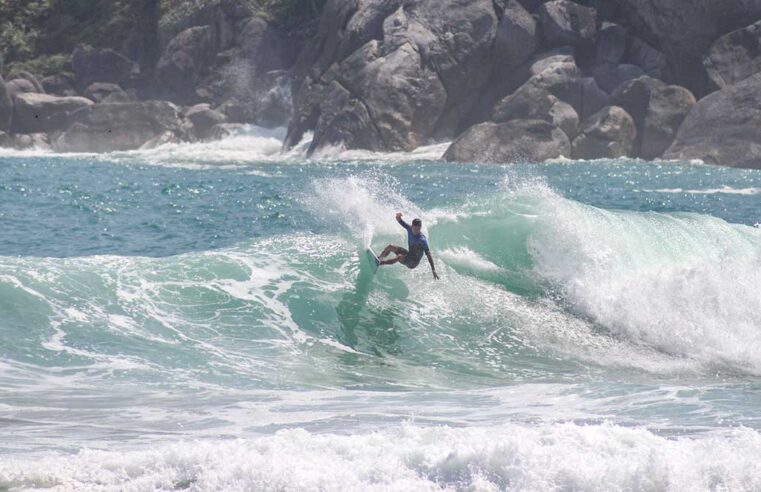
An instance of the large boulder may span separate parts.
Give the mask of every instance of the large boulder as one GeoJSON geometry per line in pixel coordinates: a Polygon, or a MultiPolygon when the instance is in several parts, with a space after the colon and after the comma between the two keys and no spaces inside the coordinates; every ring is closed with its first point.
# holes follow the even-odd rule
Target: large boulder
{"type": "Polygon", "coordinates": [[[211,35],[216,51],[223,51],[234,47],[243,22],[252,16],[252,3],[248,0],[216,0],[212,2],[197,2],[195,8],[185,9],[175,9],[175,15],[170,19],[163,19],[159,27],[159,47],[163,50],[177,34],[187,29],[202,26],[208,26],[211,30],[211,35]]]}
{"type": "Polygon", "coordinates": [[[539,22],[545,42],[553,46],[559,46],[570,45],[584,47],[591,46],[596,33],[596,13],[594,9],[583,6],[569,0],[555,0],[542,4],[538,9],[539,22]]]}
{"type": "Polygon", "coordinates": [[[10,129],[13,112],[13,102],[7,91],[5,82],[0,74],[0,131],[7,133],[10,129]]]}
{"type": "Polygon", "coordinates": [[[705,54],[713,42],[722,35],[745,26],[751,21],[761,18],[761,0],[756,0],[616,0],[623,10],[629,23],[637,34],[654,45],[660,46],[667,59],[666,80],[686,87],[699,97],[710,91],[707,74],[702,62],[705,54]]]}
{"type": "Polygon", "coordinates": [[[101,152],[135,150],[148,143],[157,139],[163,141],[175,141],[187,138],[188,126],[182,117],[178,108],[171,103],[163,101],[147,101],[132,103],[98,104],[86,107],[73,114],[71,126],[54,142],[54,148],[61,152],[101,152]]]}
{"type": "Polygon", "coordinates": [[[43,133],[62,130],[68,126],[74,113],[78,110],[94,104],[90,100],[82,97],[61,97],[36,93],[20,93],[14,97],[13,133],[43,133]]]}
{"type": "Polygon", "coordinates": [[[636,124],[638,132],[637,141],[635,145],[635,155],[647,159],[652,159],[660,157],[672,143],[680,126],[689,112],[695,104],[695,98],[686,88],[665,83],[647,76],[644,76],[624,84],[613,94],[612,99],[615,104],[625,109],[633,118],[636,124]]]}
{"type": "Polygon", "coordinates": [[[663,53],[638,37],[630,34],[627,39],[626,50],[624,60],[628,63],[638,66],[649,76],[660,79],[662,78],[666,70],[667,61],[663,53]]]}
{"type": "Polygon", "coordinates": [[[704,61],[705,66],[712,82],[716,88],[722,88],[745,79],[754,74],[761,72],[761,20],[749,26],[732,32],[722,37],[714,43],[704,61]]]}
{"type": "Polygon", "coordinates": [[[270,71],[288,69],[295,63],[300,45],[300,40],[284,32],[279,28],[261,17],[255,16],[244,22],[241,30],[237,37],[237,43],[243,57],[248,61],[258,74],[263,74],[270,71]]]}
{"type": "Polygon", "coordinates": [[[595,65],[617,66],[621,63],[626,52],[627,44],[627,33],[626,29],[619,25],[614,23],[604,22],[601,27],[597,32],[595,42],[596,51],[595,54],[595,65]]]}
{"type": "Polygon", "coordinates": [[[757,74],[734,85],[728,86],[700,100],[690,111],[679,129],[676,138],[664,155],[665,159],[698,159],[708,163],[726,166],[761,169],[761,74],[757,74]]]}
{"type": "Polygon", "coordinates": [[[39,80],[37,76],[30,72],[25,70],[17,72],[16,76],[18,79],[22,79],[27,81],[34,86],[34,92],[45,93],[45,89],[39,80]]]}
{"type": "Polygon", "coordinates": [[[39,93],[39,92],[33,83],[25,79],[18,78],[10,80],[6,84],[6,89],[10,97],[12,98],[19,94],[26,93],[39,93]]]}
{"type": "Polygon", "coordinates": [[[571,147],[569,139],[563,131],[549,123],[537,120],[514,120],[503,123],[486,122],[471,127],[456,139],[445,153],[444,159],[448,161],[463,162],[513,163],[523,162],[536,163],[551,159],[570,155],[571,147]]]}
{"type": "Polygon", "coordinates": [[[579,124],[579,118],[572,106],[559,100],[545,89],[531,84],[526,84],[518,90],[498,103],[493,114],[492,120],[498,123],[514,120],[544,120],[563,130],[570,139],[576,136],[579,124]]]}
{"type": "Polygon", "coordinates": [[[595,80],[601,89],[609,93],[614,92],[617,87],[626,82],[640,77],[645,75],[643,69],[638,66],[629,64],[622,64],[617,66],[601,65],[595,68],[593,72],[595,80]]]}
{"type": "Polygon", "coordinates": [[[620,158],[631,155],[636,135],[636,129],[632,117],[622,108],[615,106],[608,106],[593,115],[583,123],[578,136],[572,142],[572,155],[574,159],[620,158]]]}
{"type": "Polygon", "coordinates": [[[294,83],[294,116],[288,132],[287,145],[297,144],[306,130],[315,129],[312,150],[324,145],[338,144],[353,148],[369,148],[377,150],[410,150],[434,137],[443,138],[454,135],[459,129],[461,122],[479,97],[479,89],[491,78],[493,49],[499,18],[492,0],[423,0],[416,2],[397,0],[329,0],[325,6],[316,38],[300,57],[294,83]]]}
{"type": "Polygon", "coordinates": [[[186,117],[192,123],[194,132],[197,138],[201,139],[205,139],[209,137],[212,129],[217,125],[223,124],[227,122],[225,115],[210,108],[208,104],[199,104],[189,109],[186,113],[186,117]]]}
{"type": "Polygon", "coordinates": [[[134,84],[140,73],[139,65],[114,50],[88,47],[78,47],[73,51],[71,62],[74,73],[75,86],[82,92],[93,83],[98,82],[118,84],[125,88],[134,84]]]}
{"type": "Polygon", "coordinates": [[[212,61],[215,54],[215,45],[213,37],[213,30],[208,26],[203,26],[186,29],[173,38],[162,55],[157,65],[156,74],[159,83],[164,89],[166,96],[176,102],[191,103],[198,99],[195,92],[197,85],[201,80],[212,61]]]}
{"type": "Polygon", "coordinates": [[[533,55],[541,40],[534,17],[516,0],[507,0],[505,7],[502,12],[502,16],[499,22],[494,43],[494,62],[497,69],[509,70],[522,64],[533,55]]]}

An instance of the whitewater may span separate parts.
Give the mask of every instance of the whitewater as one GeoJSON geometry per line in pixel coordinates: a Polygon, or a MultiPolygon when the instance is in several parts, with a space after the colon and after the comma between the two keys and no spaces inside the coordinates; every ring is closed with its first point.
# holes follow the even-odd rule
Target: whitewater
{"type": "Polygon", "coordinates": [[[467,165],[440,162],[446,143],[411,152],[382,154],[333,148],[305,158],[308,139],[290,152],[281,152],[283,130],[250,129],[227,140],[98,155],[2,151],[0,163],[0,490],[105,491],[204,490],[470,490],[474,491],[761,490],[761,227],[761,171],[709,167],[695,162],[648,162],[632,160],[560,161],[545,164],[467,165]],[[422,218],[442,280],[435,282],[427,268],[384,267],[374,276],[363,251],[406,240],[393,215],[422,218]]]}

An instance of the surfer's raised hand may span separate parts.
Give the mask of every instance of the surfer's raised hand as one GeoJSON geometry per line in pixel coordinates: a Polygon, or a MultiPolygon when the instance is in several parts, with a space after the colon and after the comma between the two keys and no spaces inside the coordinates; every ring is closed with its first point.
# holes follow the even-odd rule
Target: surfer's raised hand
{"type": "Polygon", "coordinates": [[[399,221],[402,219],[403,214],[400,212],[396,214],[396,220],[399,221]]]}

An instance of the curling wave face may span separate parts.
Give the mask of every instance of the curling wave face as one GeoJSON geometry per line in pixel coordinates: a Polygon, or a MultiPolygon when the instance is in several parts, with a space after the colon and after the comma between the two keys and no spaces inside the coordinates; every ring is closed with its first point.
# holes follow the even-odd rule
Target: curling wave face
{"type": "MultiPolygon", "coordinates": [[[[0,380],[5,391],[0,407],[6,422],[25,438],[2,446],[0,487],[176,489],[291,488],[433,490],[446,487],[597,490],[602,482],[614,488],[758,488],[759,478],[744,459],[724,460],[723,449],[741,449],[753,457],[761,446],[753,417],[758,401],[755,378],[761,375],[761,231],[754,225],[752,193],[654,193],[665,167],[638,163],[556,164],[537,169],[451,165],[386,155],[387,159],[321,160],[302,167],[286,160],[257,163],[227,156],[217,163],[208,148],[182,146],[100,157],[13,156],[1,165],[0,204],[14,226],[0,233],[0,380]],[[362,261],[364,248],[404,241],[393,214],[422,217],[444,280],[434,283],[427,269],[382,268],[375,277],[362,261]],[[99,452],[77,450],[115,442],[99,452]],[[339,476],[321,474],[328,461],[339,476]],[[51,447],[78,454],[50,453],[51,447]]],[[[695,189],[758,188],[761,178],[746,171],[722,171],[705,183],[706,170],[670,165],[668,172],[695,189]]],[[[234,152],[240,142],[221,144],[221,152],[234,152]]]]}

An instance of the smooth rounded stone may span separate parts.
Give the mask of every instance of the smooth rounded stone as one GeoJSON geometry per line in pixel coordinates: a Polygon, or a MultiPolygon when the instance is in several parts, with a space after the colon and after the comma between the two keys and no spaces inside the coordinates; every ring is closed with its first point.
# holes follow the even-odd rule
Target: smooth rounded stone
{"type": "Polygon", "coordinates": [[[130,97],[118,84],[104,83],[97,82],[90,85],[82,95],[96,103],[107,102],[130,102],[130,97]]]}
{"type": "Polygon", "coordinates": [[[715,88],[721,88],[734,84],[755,74],[761,72],[761,20],[744,28],[732,32],[720,38],[713,44],[704,60],[704,65],[715,88]]]}
{"type": "Polygon", "coordinates": [[[644,71],[639,66],[628,64],[621,64],[623,65],[613,66],[604,65],[596,67],[593,72],[594,77],[600,88],[606,92],[611,93],[622,84],[626,82],[640,77],[644,75],[644,71]]]}
{"type": "Polygon", "coordinates": [[[632,117],[637,125],[638,135],[635,150],[637,156],[647,159],[659,158],[669,148],[686,116],[694,106],[696,102],[694,96],[686,88],[667,84],[651,77],[644,76],[624,84],[613,94],[612,99],[616,105],[623,107],[632,117]]]}
{"type": "Polygon", "coordinates": [[[572,65],[578,70],[573,48],[569,46],[556,48],[551,50],[537,55],[531,62],[529,72],[531,76],[538,75],[546,70],[561,65],[572,65]]]}
{"type": "Polygon", "coordinates": [[[601,27],[597,32],[595,40],[596,51],[595,56],[595,65],[603,65],[616,66],[620,64],[625,54],[627,46],[627,33],[626,29],[619,25],[614,23],[604,22],[601,27]]]}
{"type": "Polygon", "coordinates": [[[148,142],[169,132],[179,140],[186,141],[189,137],[189,127],[175,105],[165,101],[148,101],[144,102],[104,104],[91,105],[78,111],[72,115],[72,125],[54,141],[54,148],[60,152],[99,152],[122,151],[138,149],[148,142]]]}
{"type": "Polygon", "coordinates": [[[492,120],[498,123],[514,120],[541,120],[546,121],[560,128],[571,138],[576,135],[579,123],[579,118],[572,106],[561,101],[544,88],[531,84],[526,84],[514,93],[500,101],[494,109],[492,120]]]}
{"type": "Polygon", "coordinates": [[[123,87],[129,87],[140,74],[139,65],[114,50],[88,47],[78,47],[73,51],[71,62],[74,74],[75,85],[79,90],[83,91],[92,84],[97,82],[118,84],[123,87]]]}
{"type": "Polygon", "coordinates": [[[545,42],[549,45],[554,46],[572,45],[577,46],[590,46],[596,34],[596,11],[591,8],[585,7],[569,0],[554,0],[540,6],[537,11],[540,25],[545,42]]]}
{"type": "Polygon", "coordinates": [[[0,74],[0,131],[9,132],[11,127],[11,122],[13,114],[13,102],[7,90],[5,81],[0,74]]]}
{"type": "Polygon", "coordinates": [[[638,66],[649,76],[659,79],[663,78],[666,68],[666,59],[664,54],[636,36],[630,35],[627,40],[625,59],[627,62],[638,66]]]}
{"type": "Polygon", "coordinates": [[[683,160],[699,159],[709,164],[716,164],[724,166],[761,169],[761,74],[757,74],[709,95],[697,102],[682,123],[674,141],[662,157],[666,159],[683,160]]]}
{"type": "Polygon", "coordinates": [[[36,93],[23,93],[15,95],[14,102],[13,133],[38,133],[58,131],[65,129],[69,125],[72,115],[78,110],[94,103],[85,97],[61,97],[36,93]]]}
{"type": "Polygon", "coordinates": [[[443,158],[448,161],[457,162],[516,163],[523,162],[535,163],[570,155],[571,147],[568,137],[562,130],[545,121],[535,120],[514,120],[502,123],[487,122],[476,125],[467,130],[455,140],[446,152],[443,158]]]}
{"type": "Polygon", "coordinates": [[[227,123],[227,119],[225,115],[212,109],[207,104],[202,104],[194,107],[187,111],[186,116],[192,123],[196,137],[203,139],[208,137],[213,127],[219,124],[227,123]]]}
{"type": "Polygon", "coordinates": [[[159,60],[156,70],[157,79],[162,86],[165,93],[170,99],[180,102],[194,102],[198,100],[196,93],[196,87],[213,59],[215,53],[214,46],[213,31],[208,25],[186,29],[173,38],[159,60]]]}
{"type": "Polygon", "coordinates": [[[636,136],[636,129],[633,119],[624,109],[616,106],[609,106],[599,111],[583,122],[578,136],[572,142],[572,155],[574,159],[620,158],[631,155],[636,136]]]}
{"type": "Polygon", "coordinates": [[[9,95],[12,98],[19,94],[24,93],[39,93],[33,83],[25,79],[18,79],[9,80],[6,84],[6,88],[9,95]]]}
{"type": "Polygon", "coordinates": [[[226,101],[219,106],[216,110],[225,115],[225,116],[230,123],[240,123],[240,124],[252,122],[254,119],[254,109],[252,104],[245,104],[233,98],[226,101]]]}
{"type": "Polygon", "coordinates": [[[581,110],[579,114],[582,120],[589,118],[592,114],[596,113],[603,108],[610,105],[610,96],[600,88],[595,79],[591,77],[581,78],[582,96],[581,110]]]}
{"type": "Polygon", "coordinates": [[[77,95],[74,85],[74,78],[72,74],[60,73],[43,78],[41,81],[46,93],[59,96],[73,96],[77,95]]]}
{"type": "Polygon", "coordinates": [[[519,66],[533,55],[540,42],[540,37],[534,17],[522,7],[517,0],[507,0],[497,30],[494,42],[494,63],[497,69],[508,69],[519,66]]]}

